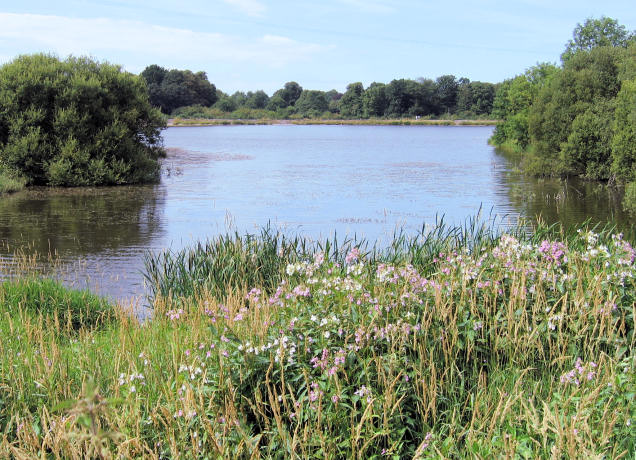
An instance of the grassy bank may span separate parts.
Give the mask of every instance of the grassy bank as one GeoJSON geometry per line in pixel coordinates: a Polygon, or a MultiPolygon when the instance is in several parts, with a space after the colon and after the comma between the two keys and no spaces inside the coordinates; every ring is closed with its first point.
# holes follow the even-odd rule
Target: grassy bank
{"type": "Polygon", "coordinates": [[[267,125],[278,124],[301,125],[356,125],[379,126],[407,126],[411,125],[418,126],[493,126],[497,124],[497,120],[442,120],[420,119],[356,119],[352,120],[338,119],[291,119],[287,120],[269,119],[234,119],[172,118],[168,120],[168,127],[187,126],[216,126],[239,125],[267,125]]]}
{"type": "Polygon", "coordinates": [[[26,181],[19,179],[12,178],[5,174],[0,171],[0,194],[11,193],[21,190],[25,187],[26,181]]]}
{"type": "Polygon", "coordinates": [[[255,237],[231,235],[175,253],[148,256],[146,276],[156,282],[154,319],[141,324],[114,310],[113,320],[65,328],[54,311],[31,308],[36,296],[13,295],[7,309],[6,292],[27,289],[7,283],[0,288],[2,389],[0,456],[105,457],[182,458],[628,458],[635,452],[636,378],[634,357],[635,253],[630,243],[608,232],[564,232],[554,228],[500,235],[473,224],[460,228],[439,227],[411,238],[397,234],[392,247],[382,250],[354,241],[312,243],[267,232],[255,237]]]}

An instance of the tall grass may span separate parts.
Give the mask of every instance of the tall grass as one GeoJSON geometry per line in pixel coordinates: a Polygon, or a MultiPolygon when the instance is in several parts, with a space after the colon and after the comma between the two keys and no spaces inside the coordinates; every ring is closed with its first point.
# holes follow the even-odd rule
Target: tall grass
{"type": "Polygon", "coordinates": [[[39,279],[30,277],[0,283],[0,302],[3,306],[3,312],[10,314],[20,312],[29,314],[55,317],[59,323],[73,330],[89,327],[94,327],[111,320],[114,315],[112,306],[105,300],[86,290],[74,290],[64,287],[60,282],[50,279],[39,279]]]}
{"type": "MultiPolygon", "coordinates": [[[[495,120],[445,120],[423,119],[343,119],[335,117],[331,118],[292,118],[283,120],[286,124],[301,125],[348,125],[371,126],[453,126],[494,126],[499,122],[495,120]]],[[[206,118],[198,115],[190,117],[180,114],[171,119],[169,126],[209,126],[232,125],[258,125],[277,124],[283,122],[279,118],[271,116],[271,114],[264,111],[251,111],[257,113],[241,114],[246,116],[238,118],[233,114],[218,118],[206,118]]]]}
{"type": "Polygon", "coordinates": [[[26,183],[25,179],[20,179],[9,176],[4,173],[0,169],[0,195],[6,193],[12,193],[21,190],[25,187],[26,183]]]}
{"type": "Polygon", "coordinates": [[[88,458],[631,458],[636,450],[634,328],[636,308],[635,252],[630,243],[609,232],[541,227],[532,233],[492,233],[476,221],[459,228],[440,226],[412,237],[398,233],[391,248],[381,250],[351,239],[318,244],[271,233],[248,237],[230,235],[170,257],[175,265],[164,265],[156,255],[157,267],[165,267],[166,296],[157,288],[154,319],[140,323],[120,313],[113,322],[71,333],[49,319],[51,314],[22,307],[3,311],[0,320],[1,421],[0,456],[88,458]],[[230,263],[236,274],[195,271],[221,268],[230,263]],[[208,279],[200,289],[193,274],[208,279]],[[184,267],[180,277],[169,272],[184,267]]]}

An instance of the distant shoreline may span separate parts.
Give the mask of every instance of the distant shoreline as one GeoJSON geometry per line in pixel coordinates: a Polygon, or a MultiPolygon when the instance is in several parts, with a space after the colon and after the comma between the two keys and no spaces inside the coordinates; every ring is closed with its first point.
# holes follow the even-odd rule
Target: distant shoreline
{"type": "Polygon", "coordinates": [[[499,120],[445,120],[415,119],[353,119],[349,120],[331,119],[304,119],[288,120],[266,119],[228,119],[172,118],[167,121],[167,127],[193,127],[216,126],[241,125],[355,125],[378,126],[407,126],[411,125],[420,126],[493,126],[497,124],[499,120]]]}

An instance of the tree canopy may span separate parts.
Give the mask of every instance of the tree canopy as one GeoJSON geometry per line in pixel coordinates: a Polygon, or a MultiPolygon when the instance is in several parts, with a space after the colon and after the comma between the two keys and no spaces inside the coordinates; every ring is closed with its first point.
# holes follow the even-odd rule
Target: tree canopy
{"type": "Polygon", "coordinates": [[[163,153],[160,131],[165,126],[160,113],[150,105],[145,79],[123,71],[119,66],[82,57],[70,57],[63,61],[54,56],[43,54],[21,56],[0,67],[0,170],[13,176],[24,178],[30,184],[71,186],[138,183],[157,180],[159,171],[158,159],[163,153]]]}
{"type": "Polygon", "coordinates": [[[483,82],[472,82],[466,78],[457,78],[453,75],[443,75],[434,80],[426,78],[410,79],[396,79],[387,84],[374,82],[366,90],[361,82],[349,83],[344,94],[334,89],[329,91],[307,90],[295,81],[287,82],[270,96],[262,90],[245,92],[237,91],[230,95],[219,90],[207,80],[206,74],[202,72],[194,73],[188,70],[169,70],[157,65],[150,65],[141,73],[148,84],[151,103],[168,115],[197,117],[222,116],[233,118],[249,117],[247,118],[272,117],[284,119],[291,117],[327,117],[362,118],[377,117],[394,118],[418,116],[482,117],[491,115],[495,94],[495,84],[483,82]]]}
{"type": "Polygon", "coordinates": [[[193,72],[189,70],[168,70],[157,65],[150,65],[140,74],[147,81],[150,98],[152,106],[159,107],[161,111],[168,114],[180,107],[194,105],[211,106],[217,101],[216,87],[209,82],[205,72],[193,72]]]}
{"type": "Polygon", "coordinates": [[[582,24],[578,23],[573,32],[573,38],[566,44],[566,48],[564,52],[561,56],[562,61],[564,62],[571,58],[577,51],[588,51],[594,48],[603,46],[618,47],[626,47],[630,42],[634,42],[636,36],[635,32],[629,32],[624,25],[620,25],[617,20],[603,16],[599,19],[589,18],[582,24]]]}
{"type": "Polygon", "coordinates": [[[318,116],[329,109],[329,102],[328,102],[324,92],[315,90],[303,90],[299,98],[296,100],[295,105],[296,109],[301,113],[310,115],[318,116]]]}

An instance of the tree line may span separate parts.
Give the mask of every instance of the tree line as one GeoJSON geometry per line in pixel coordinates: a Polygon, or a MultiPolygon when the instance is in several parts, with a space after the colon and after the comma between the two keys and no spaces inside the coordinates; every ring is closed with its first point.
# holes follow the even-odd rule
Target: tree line
{"type": "Polygon", "coordinates": [[[343,94],[335,90],[325,91],[305,89],[296,82],[290,81],[270,96],[262,90],[244,92],[238,91],[230,95],[216,89],[215,85],[209,82],[204,72],[193,73],[189,70],[168,70],[157,65],[150,65],[140,74],[147,80],[151,103],[161,109],[163,113],[184,116],[220,117],[228,113],[239,112],[249,117],[249,111],[262,111],[256,113],[278,118],[286,118],[296,116],[311,118],[326,117],[338,117],[354,119],[377,117],[395,118],[421,116],[439,117],[444,116],[477,117],[489,116],[492,110],[497,85],[447,75],[440,76],[436,79],[396,79],[387,84],[374,82],[366,88],[359,82],[349,84],[343,94]]]}
{"type": "Polygon", "coordinates": [[[526,171],[539,175],[575,176],[589,179],[606,181],[610,184],[625,185],[624,207],[636,213],[636,32],[631,32],[612,18],[603,17],[599,19],[589,19],[577,26],[561,57],[561,65],[539,64],[529,69],[524,73],[502,83],[497,91],[493,105],[493,116],[503,121],[497,127],[491,140],[493,144],[520,154],[526,171]]]}

